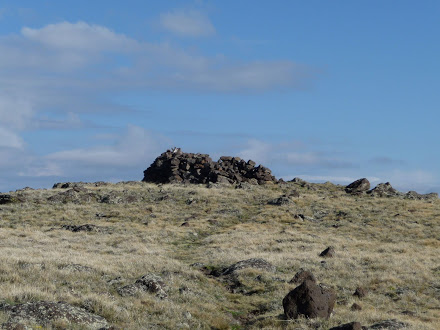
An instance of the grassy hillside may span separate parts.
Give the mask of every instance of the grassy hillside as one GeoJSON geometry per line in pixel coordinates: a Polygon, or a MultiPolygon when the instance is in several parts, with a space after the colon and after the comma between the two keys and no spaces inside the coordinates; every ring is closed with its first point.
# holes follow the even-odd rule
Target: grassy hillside
{"type": "MultiPolygon", "coordinates": [[[[347,195],[341,186],[330,184],[309,184],[303,187],[295,183],[259,186],[242,184],[240,189],[230,185],[214,185],[208,188],[204,185],[161,185],[134,182],[115,184],[87,184],[75,189],[23,190],[12,193],[11,203],[0,205],[0,302],[14,304],[32,301],[63,301],[104,317],[108,322],[121,329],[196,329],[246,329],[250,328],[327,329],[342,323],[358,321],[367,326],[383,320],[394,319],[408,324],[411,329],[440,329],[440,200],[424,201],[347,195]],[[329,320],[315,319],[286,320],[283,316],[282,298],[297,285],[288,283],[300,268],[312,271],[318,281],[334,289],[338,296],[333,316],[329,320]],[[147,274],[159,276],[165,285],[166,299],[150,292],[138,292],[132,296],[121,296],[118,290],[147,274]],[[223,269],[243,259],[262,258],[275,266],[276,271],[248,268],[237,271],[234,276],[217,276],[223,269]],[[318,254],[328,246],[335,247],[336,257],[323,259],[318,254]],[[368,295],[360,300],[352,295],[359,285],[367,289],[368,295]],[[283,205],[268,203],[282,195],[288,196],[283,205]],[[353,303],[360,304],[362,311],[350,310],[353,303]],[[71,226],[85,224],[93,226],[77,228],[71,226]]],[[[0,323],[6,322],[8,316],[4,312],[0,317],[0,323]]],[[[53,328],[70,327],[54,323],[53,328]]]]}

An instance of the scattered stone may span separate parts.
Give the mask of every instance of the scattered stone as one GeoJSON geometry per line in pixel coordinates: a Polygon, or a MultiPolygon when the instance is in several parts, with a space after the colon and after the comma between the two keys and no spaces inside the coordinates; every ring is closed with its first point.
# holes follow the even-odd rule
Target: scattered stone
{"type": "Polygon", "coordinates": [[[334,327],[330,328],[330,330],[362,330],[362,327],[360,323],[358,322],[351,322],[349,323],[344,324],[334,327]]]}
{"type": "Polygon", "coordinates": [[[373,189],[366,192],[372,196],[383,197],[395,197],[402,196],[402,193],[398,192],[397,190],[393,188],[389,182],[385,182],[387,183],[380,183],[373,189]]]}
{"type": "Polygon", "coordinates": [[[353,296],[358,296],[356,297],[362,298],[366,296],[368,292],[367,291],[365,288],[361,287],[357,287],[354,293],[353,292],[353,296]]]}
{"type": "Polygon", "coordinates": [[[127,296],[133,296],[140,292],[147,292],[156,294],[157,298],[163,299],[167,298],[166,287],[163,281],[160,277],[153,274],[148,274],[143,276],[139,279],[133,284],[127,285],[122,287],[117,290],[120,295],[124,297],[127,296]]]}
{"type": "Polygon", "coordinates": [[[362,310],[362,309],[361,305],[357,304],[358,303],[353,303],[350,309],[353,311],[358,311],[362,310]]]}
{"type": "Polygon", "coordinates": [[[307,184],[308,184],[308,182],[304,180],[297,177],[293,178],[290,182],[291,182],[299,184],[303,187],[307,184]]]}
{"type": "Polygon", "coordinates": [[[243,260],[236,263],[228,267],[222,271],[221,275],[225,276],[233,273],[239,270],[247,268],[254,268],[261,269],[273,272],[277,269],[273,266],[273,265],[263,259],[259,258],[250,258],[252,259],[243,260]]]}
{"type": "Polygon", "coordinates": [[[60,265],[59,264],[58,269],[62,270],[66,270],[74,272],[92,272],[95,270],[91,267],[79,264],[63,264],[65,265],[60,265]]]}
{"type": "Polygon", "coordinates": [[[334,247],[330,246],[329,247],[325,249],[325,250],[320,253],[320,256],[323,257],[331,258],[335,256],[335,251],[334,247]]]}
{"type": "Polygon", "coordinates": [[[408,324],[397,320],[395,319],[391,319],[389,320],[385,320],[374,324],[368,327],[368,329],[379,329],[396,330],[408,327],[408,324]]]}
{"type": "Polygon", "coordinates": [[[405,199],[420,200],[437,200],[438,198],[438,194],[436,193],[420,194],[414,191],[408,191],[404,196],[405,199]]]}
{"type": "Polygon", "coordinates": [[[82,225],[62,225],[61,228],[73,232],[78,232],[83,231],[88,232],[97,231],[98,227],[92,224],[86,224],[82,225]]]}
{"type": "Polygon", "coordinates": [[[272,205],[276,205],[280,206],[283,205],[287,205],[291,203],[291,200],[285,195],[280,196],[280,197],[269,201],[268,204],[272,205]]]}
{"type": "Polygon", "coordinates": [[[158,157],[155,160],[148,169],[144,171],[144,177],[142,181],[146,182],[161,183],[194,183],[199,184],[218,183],[222,183],[226,184],[246,182],[252,184],[263,184],[269,182],[277,182],[270,170],[260,165],[256,167],[256,163],[250,160],[247,162],[237,157],[231,157],[223,156],[216,162],[212,161],[208,154],[183,153],[180,148],[174,148],[163,153],[158,157]]]}
{"type": "Polygon", "coordinates": [[[301,270],[297,272],[293,278],[287,283],[292,284],[299,284],[305,281],[305,280],[309,280],[315,283],[317,282],[315,276],[309,271],[301,269],[301,270]]]}
{"type": "Polygon", "coordinates": [[[345,189],[346,193],[353,194],[358,194],[363,193],[369,190],[370,188],[370,183],[366,178],[362,178],[355,181],[346,186],[345,189]]]}
{"type": "Polygon", "coordinates": [[[303,315],[307,318],[314,318],[318,317],[323,318],[329,318],[333,310],[336,299],[336,295],[334,291],[325,287],[316,285],[315,283],[309,280],[306,280],[300,285],[288,293],[283,300],[284,313],[288,319],[295,319],[299,317],[299,315],[303,315]]]}
{"type": "Polygon", "coordinates": [[[0,204],[6,204],[13,203],[14,201],[13,197],[11,195],[7,194],[0,194],[0,204]]]}
{"type": "Polygon", "coordinates": [[[53,302],[41,301],[39,302],[31,302],[15,305],[3,305],[0,309],[9,317],[6,323],[2,324],[2,328],[11,329],[27,329],[30,327],[36,326],[51,328],[52,323],[59,321],[67,322],[73,325],[87,327],[87,329],[108,329],[110,324],[102,317],[88,312],[84,309],[72,306],[64,302],[53,302]]]}

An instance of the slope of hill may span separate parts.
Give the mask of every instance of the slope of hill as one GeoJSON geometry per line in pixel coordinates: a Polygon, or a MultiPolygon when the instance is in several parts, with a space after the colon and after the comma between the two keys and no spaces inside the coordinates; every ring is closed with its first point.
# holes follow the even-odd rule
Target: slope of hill
{"type": "Polygon", "coordinates": [[[23,189],[0,198],[0,242],[1,246],[0,321],[5,327],[20,323],[59,329],[65,328],[170,329],[188,328],[217,329],[280,328],[287,329],[326,329],[355,320],[368,327],[387,320],[396,326],[404,324],[411,329],[440,329],[440,203],[438,199],[412,200],[395,197],[377,197],[365,194],[349,195],[340,185],[298,182],[259,185],[241,184],[156,184],[141,182],[78,184],[69,184],[50,190],[23,189]],[[336,292],[336,304],[330,319],[288,319],[284,316],[282,302],[287,293],[298,285],[290,281],[301,268],[311,271],[318,281],[336,292]],[[88,317],[72,319],[73,312],[65,312],[61,318],[40,318],[35,311],[42,305],[61,301],[94,319],[88,323],[88,317]],[[332,258],[321,257],[319,253],[331,245],[335,252],[332,258]],[[17,310],[34,308],[30,316],[17,319],[17,310]],[[362,299],[352,294],[360,286],[368,293],[362,299]],[[250,264],[236,262],[251,259],[250,264]]]}

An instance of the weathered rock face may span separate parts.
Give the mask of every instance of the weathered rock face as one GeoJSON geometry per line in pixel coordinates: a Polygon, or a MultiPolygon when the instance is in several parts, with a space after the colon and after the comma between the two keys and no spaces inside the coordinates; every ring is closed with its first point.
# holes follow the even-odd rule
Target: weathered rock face
{"type": "Polygon", "coordinates": [[[373,196],[383,197],[387,197],[400,196],[401,194],[400,192],[393,188],[389,182],[385,182],[387,183],[381,183],[377,185],[374,189],[368,191],[367,193],[373,196]]]}
{"type": "Polygon", "coordinates": [[[299,284],[307,280],[309,280],[313,282],[314,283],[316,283],[316,279],[314,275],[309,271],[301,269],[301,270],[297,272],[293,278],[288,282],[291,284],[299,284]]]}
{"type": "Polygon", "coordinates": [[[348,193],[353,194],[359,194],[368,191],[370,188],[370,183],[366,178],[362,178],[355,181],[345,187],[345,191],[348,193]]]}
{"type": "Polygon", "coordinates": [[[333,290],[322,287],[309,280],[307,280],[293,290],[289,292],[283,300],[283,306],[285,315],[290,319],[298,318],[299,315],[303,315],[308,318],[329,318],[335,305],[336,295],[333,290]]]}
{"type": "Polygon", "coordinates": [[[144,171],[144,177],[142,181],[158,183],[178,183],[180,182],[202,184],[210,182],[215,183],[233,183],[248,182],[254,184],[263,184],[267,182],[276,182],[276,178],[272,175],[270,170],[260,165],[256,167],[256,163],[250,160],[247,162],[237,157],[229,157],[223,156],[216,162],[212,161],[209,155],[203,154],[183,153],[180,149],[173,149],[161,154],[148,169],[144,171]]]}
{"type": "Polygon", "coordinates": [[[30,325],[34,326],[37,325],[46,327],[50,327],[52,323],[61,320],[70,324],[84,326],[90,329],[106,329],[110,327],[107,322],[103,317],[92,314],[81,308],[75,307],[63,302],[52,302],[42,301],[40,302],[33,302],[10,306],[11,305],[2,306],[1,310],[9,316],[8,321],[2,325],[3,328],[12,329],[24,329],[30,325]]]}

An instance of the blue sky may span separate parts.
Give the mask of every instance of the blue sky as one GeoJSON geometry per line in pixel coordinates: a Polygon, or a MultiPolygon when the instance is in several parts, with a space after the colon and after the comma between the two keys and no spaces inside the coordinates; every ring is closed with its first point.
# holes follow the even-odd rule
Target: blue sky
{"type": "Polygon", "coordinates": [[[315,182],[329,181],[345,184],[364,176],[374,184],[388,181],[399,190],[440,191],[440,156],[436,149],[440,134],[437,128],[440,118],[440,41],[440,1],[98,1],[7,1],[0,1],[0,192],[26,187],[46,188],[59,181],[99,181],[140,180],[144,171],[160,152],[177,145],[185,151],[207,153],[215,160],[221,155],[236,155],[267,165],[278,178],[290,179],[296,176],[315,182]]]}

